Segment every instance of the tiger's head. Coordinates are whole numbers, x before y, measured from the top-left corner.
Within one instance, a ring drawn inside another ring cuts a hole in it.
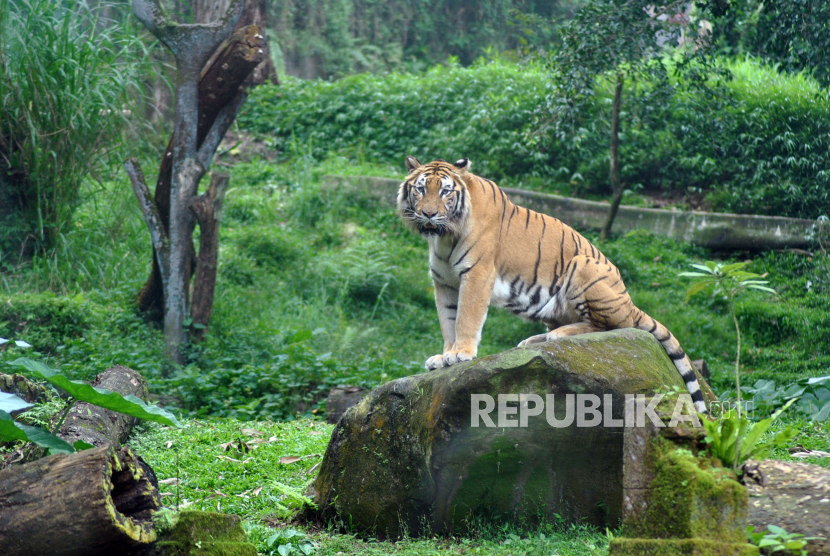
[[[453,164],[440,159],[423,165],[414,156],[408,156],[405,161],[409,173],[399,190],[397,201],[398,213],[406,225],[415,231],[425,236],[459,235],[464,221],[469,211],[469,198],[463,177],[468,171],[471,164],[468,158],[462,159]]]

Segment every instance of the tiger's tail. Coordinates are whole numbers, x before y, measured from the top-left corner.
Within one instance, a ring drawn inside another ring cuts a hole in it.
[[[647,314],[642,313],[642,318],[638,319],[637,328],[652,334],[663,347],[674,364],[685,383],[696,409],[703,414],[708,412],[702,391],[694,369],[690,360],[680,345],[678,341],[666,327]]]

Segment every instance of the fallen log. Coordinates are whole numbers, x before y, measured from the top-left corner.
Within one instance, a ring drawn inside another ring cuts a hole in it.
[[[11,375],[0,373],[0,392],[5,392],[17,395],[29,403],[39,403],[47,400],[47,393],[46,388],[42,385],[31,381],[21,375],[17,374]]]
[[[85,402],[75,402],[56,435],[72,445],[79,440],[97,447],[109,445],[119,448],[127,439],[138,419]],[[147,402],[149,397],[147,380],[138,372],[123,366],[118,365],[109,368],[98,375],[91,384],[97,387],[120,393],[124,396],[133,395]],[[32,444],[26,444],[0,460],[0,469],[34,460],[43,455],[45,451]],[[139,461],[155,485],[156,480],[153,471],[139,457]],[[52,426],[56,426],[59,415],[53,418]],[[35,386],[40,386],[35,383],[29,383]]]
[[[133,417],[84,402],[78,402],[73,405],[57,435],[71,445],[80,440],[98,447],[110,444],[118,448],[126,441],[133,427],[139,420]],[[146,402],[150,398],[146,379],[138,372],[124,366],[118,365],[109,368],[98,375],[90,385],[125,395],[133,395]]]
[[[0,471],[0,554],[7,556],[49,555],[54,556],[77,556],[95,554],[119,554],[157,540],[151,514],[160,507],[160,495],[139,464],[135,454],[128,448],[117,449],[107,446],[70,454],[59,454]]]

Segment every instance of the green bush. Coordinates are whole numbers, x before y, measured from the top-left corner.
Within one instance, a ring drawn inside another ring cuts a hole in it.
[[[469,68],[437,66],[422,74],[355,75],[334,82],[289,80],[281,87],[257,87],[238,118],[242,128],[267,136],[280,155],[292,158],[300,151],[320,161],[334,153],[344,153],[351,158],[401,166],[407,153],[422,159],[471,157],[475,172],[494,179],[523,182],[545,189],[579,195],[608,195],[608,108],[612,95],[601,79],[587,117],[570,133],[554,134],[546,98],[556,85],[539,65],[522,66],[501,59],[479,62]],[[749,59],[724,63],[733,79],[704,88],[686,83],[628,82],[623,109],[620,155],[622,180],[630,191],[644,190],[705,199],[713,210],[815,218],[830,211],[830,93],[804,74],[782,75],[770,66]]]
[[[58,297],[50,293],[30,295],[17,295],[12,299],[4,299],[0,305],[0,337],[21,339],[32,345],[35,350],[45,353],[54,354],[59,347],[71,339],[82,337],[89,324],[89,312],[79,298]]]
[[[287,79],[281,87],[259,87],[253,91],[239,118],[241,127],[272,137],[274,147],[282,154],[293,151],[295,144],[307,145],[315,159],[324,159],[329,152],[347,151],[372,160],[403,166],[405,155],[412,154],[424,161],[440,158],[451,160],[469,156],[477,172],[497,179],[506,175],[549,174],[546,155],[533,149],[533,143],[527,141],[534,115],[545,92],[545,77],[541,66],[521,66],[502,61],[480,61],[471,68],[436,66],[422,75],[397,73],[382,75],[365,74],[350,76],[334,82]]]
[[[717,209],[730,212],[781,215],[811,218],[830,213],[830,93],[804,74],[782,75],[772,68],[748,59],[726,64],[733,78],[722,85],[718,95],[708,96],[702,91],[677,88],[664,106],[634,106],[627,115],[629,127],[622,148],[622,172],[625,183],[653,190],[672,190],[688,193],[708,193],[709,203]],[[578,170],[592,182],[598,181],[592,170],[601,157],[595,156]]]

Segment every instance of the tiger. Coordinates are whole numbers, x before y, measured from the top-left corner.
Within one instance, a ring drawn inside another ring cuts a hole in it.
[[[414,156],[407,156],[405,162],[408,174],[397,192],[397,214],[406,226],[427,239],[429,247],[429,268],[443,341],[443,352],[429,357],[425,364],[426,369],[433,370],[476,358],[489,305],[500,307],[531,321],[542,321],[548,332],[529,337],[518,344],[524,346],[580,334],[626,328],[636,328],[651,333],[663,347],[682,377],[698,411],[706,412],[706,405],[691,362],[675,337],[666,327],[634,305],[617,267],[586,238],[558,219],[514,204],[495,182],[471,173],[469,157],[450,163],[440,159],[423,165]]]

